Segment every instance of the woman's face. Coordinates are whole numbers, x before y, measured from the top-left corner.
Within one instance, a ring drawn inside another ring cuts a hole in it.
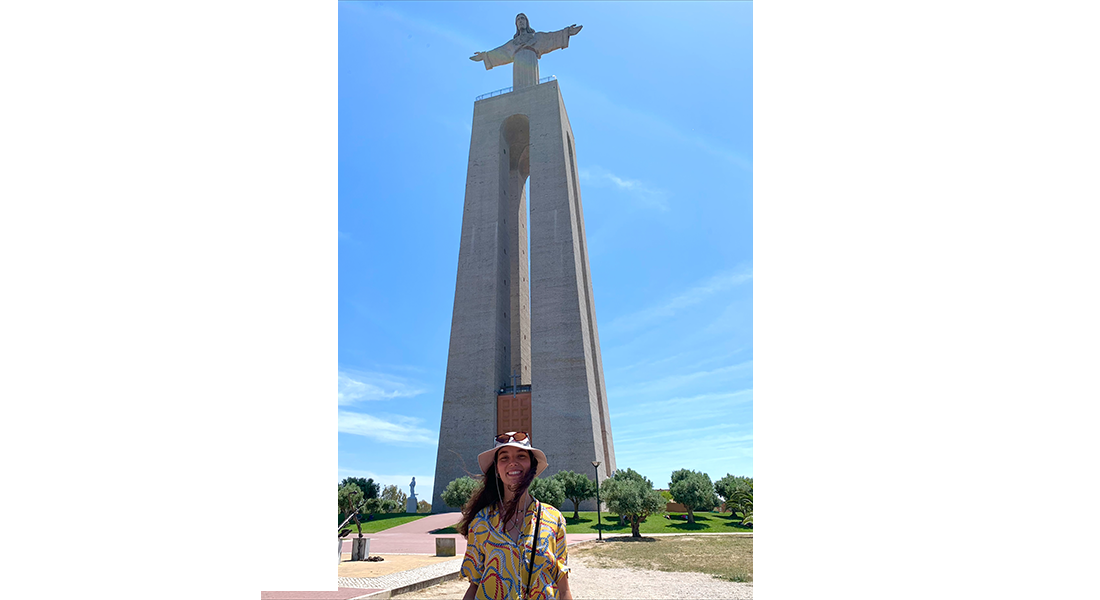
[[[513,447],[504,447],[498,451],[496,462],[497,472],[504,483],[509,486],[516,486],[522,482],[531,467],[531,460],[529,451]]]

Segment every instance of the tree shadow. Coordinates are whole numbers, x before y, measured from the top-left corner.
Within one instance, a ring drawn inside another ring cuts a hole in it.
[[[584,516],[574,519],[567,515],[566,520],[567,528],[578,526],[585,526],[589,527],[594,531],[613,532],[630,531],[630,524],[620,525],[618,522],[618,517],[612,515],[604,514],[599,520],[594,516],[590,517]]]
[[[737,531],[753,532],[753,528],[751,526],[741,525],[741,518],[737,517],[734,515],[717,515],[717,519],[721,522],[721,526],[727,528]]]
[[[588,524],[593,531],[613,532],[628,531],[632,530],[630,524],[620,525],[617,517],[609,518],[603,518],[601,523],[597,523],[596,518],[587,519],[583,518],[575,520],[566,518],[567,526],[573,525]]]
[[[674,529],[682,530],[697,531],[697,530],[710,529],[711,527],[709,524],[696,522],[697,523],[672,523],[667,526]]]
[[[637,538],[630,536],[620,537],[608,538],[603,541],[606,543],[621,543],[644,542],[657,542],[656,538],[648,537],[639,537]]]
[[[457,534],[458,532],[454,525],[448,527],[431,530],[427,533],[432,534]]]

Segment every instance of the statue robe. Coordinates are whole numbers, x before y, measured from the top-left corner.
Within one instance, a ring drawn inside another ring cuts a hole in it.
[[[485,53],[484,63],[486,69],[513,63],[513,91],[526,87],[537,85],[539,78],[538,60],[542,55],[557,49],[567,48],[570,36],[566,29],[550,32],[538,32],[531,34],[517,36],[503,45]]]

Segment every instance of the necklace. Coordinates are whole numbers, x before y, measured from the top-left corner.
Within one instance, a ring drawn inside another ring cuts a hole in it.
[[[517,533],[521,528],[524,515],[517,507],[516,514],[509,520],[508,527],[509,532],[515,530]]]
[[[527,506],[522,509],[517,507],[516,513],[505,522],[505,530],[509,537],[514,539],[517,538],[522,529],[522,524],[526,514]]]

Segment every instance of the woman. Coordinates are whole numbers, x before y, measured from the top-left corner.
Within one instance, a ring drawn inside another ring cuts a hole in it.
[[[565,520],[557,509],[532,498],[528,492],[530,482],[548,466],[545,454],[532,446],[526,432],[508,432],[497,437],[493,448],[478,455],[478,461],[484,475],[482,484],[464,508],[458,531],[467,538],[467,548],[460,573],[471,581],[463,600],[485,600],[518,599],[545,600],[556,598],[572,600],[568,579]]]

